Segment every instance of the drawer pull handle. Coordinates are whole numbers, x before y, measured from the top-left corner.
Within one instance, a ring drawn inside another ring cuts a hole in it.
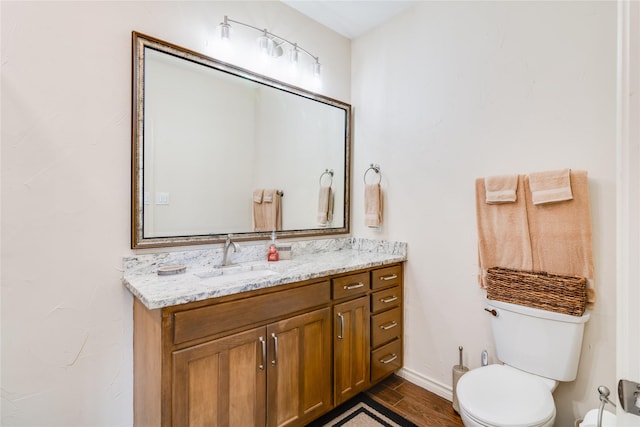
[[[388,359],[380,359],[379,362],[383,364],[387,364],[397,359],[398,356],[394,353],[393,355],[392,353]]]
[[[262,355],[261,364],[259,365],[259,369],[262,370],[266,369],[265,368],[266,352],[266,341],[262,336],[258,338],[261,344],[262,350]]]
[[[393,328],[399,325],[398,324],[396,321],[392,321],[391,323],[384,325],[380,325],[380,329],[384,330],[388,330]]]
[[[350,290],[357,289],[363,287],[364,287],[364,283],[360,282],[356,283],[358,284],[346,285],[344,285],[343,289],[346,290]]]
[[[380,280],[386,281],[391,280],[393,280],[399,277],[395,274],[391,274],[393,275],[386,276],[382,276],[381,275]]]
[[[340,332],[338,336],[336,337],[341,340],[342,340],[344,335],[344,317],[342,313],[338,313],[337,315],[340,320]]]
[[[380,301],[381,302],[386,304],[387,303],[393,302],[398,300],[398,297],[394,295],[394,296],[389,297],[385,298],[381,298]]]
[[[274,358],[271,362],[272,367],[277,365],[278,355],[278,339],[275,333],[273,333],[271,334],[274,344]]]

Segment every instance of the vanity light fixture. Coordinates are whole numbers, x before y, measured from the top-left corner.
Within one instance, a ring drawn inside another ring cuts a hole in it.
[[[263,33],[258,37],[257,41],[260,52],[268,56],[276,58],[282,56],[284,52],[283,46],[287,45],[290,46],[289,55],[290,62],[297,65],[299,61],[299,53],[302,52],[311,57],[314,61],[312,69],[315,76],[319,77],[321,73],[321,66],[319,58],[297,44],[268,31],[267,28],[263,29],[229,18],[225,14],[223,22],[219,24],[220,37],[224,40],[230,39],[230,34],[231,22],[257,31]]]

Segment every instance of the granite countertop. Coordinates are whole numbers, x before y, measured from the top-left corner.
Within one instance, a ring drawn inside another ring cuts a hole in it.
[[[213,253],[205,253],[183,252],[190,255],[180,257],[164,254],[125,258],[125,272],[123,278],[124,286],[149,309],[161,308],[260,289],[368,268],[406,261],[406,243],[378,241],[350,238],[342,242],[330,242],[328,250],[317,250],[318,244],[312,245],[314,249],[309,250],[309,246],[294,244],[293,259],[270,262],[255,258],[239,261],[225,267],[220,267],[216,257],[220,251]],[[160,276],[156,273],[158,266],[185,259],[186,272],[174,275]],[[266,253],[264,245],[253,251],[260,254]],[[212,259],[210,262],[200,262],[204,258]]]

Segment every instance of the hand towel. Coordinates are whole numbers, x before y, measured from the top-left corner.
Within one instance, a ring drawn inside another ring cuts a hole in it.
[[[318,205],[317,220],[318,224],[322,226],[326,226],[332,219],[333,209],[333,195],[330,186],[321,186],[319,192]]]
[[[572,185],[572,199],[562,203],[534,204],[531,190],[530,175],[524,183],[527,200],[527,214],[531,239],[531,244],[533,260],[533,271],[544,271],[555,274],[580,276],[587,278],[587,303],[594,303],[596,297],[594,285],[594,271],[592,249],[592,237],[588,183],[587,171],[570,171],[570,178]]]
[[[253,203],[254,213],[254,231],[265,231],[282,230],[281,194],[277,189],[264,189],[262,199],[262,203]]]
[[[518,175],[501,175],[495,176],[485,177],[485,189],[486,203],[490,204],[509,203],[516,202],[517,198],[516,191],[518,184]]]
[[[264,230],[266,226],[263,211],[262,203],[263,195],[263,189],[256,189],[253,193],[253,204],[252,202],[253,210],[253,225],[254,231],[259,231]]]
[[[516,190],[516,201],[512,203],[498,204],[486,204],[486,196],[485,179],[481,178],[476,179],[476,208],[478,239],[478,251],[480,272],[479,277],[479,283],[482,288],[486,288],[486,273],[489,268],[498,266],[508,268],[526,270],[531,270],[533,265],[524,191],[524,176],[517,176],[518,183]]]
[[[529,174],[528,179],[531,192],[531,198],[534,205],[571,200],[573,198],[571,186],[570,173],[569,169],[534,173]]]
[[[380,183],[375,184],[365,184],[365,225],[369,227],[379,227],[382,222],[382,197]]]
[[[274,230],[278,231],[282,230],[282,198],[283,192],[276,190],[274,197],[274,212],[275,222],[274,220],[275,226]]]

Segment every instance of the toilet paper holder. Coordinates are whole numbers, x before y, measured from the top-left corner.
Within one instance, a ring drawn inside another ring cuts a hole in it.
[[[618,383],[618,396],[622,408],[625,412],[640,416],[640,383],[623,379],[620,379]]]

